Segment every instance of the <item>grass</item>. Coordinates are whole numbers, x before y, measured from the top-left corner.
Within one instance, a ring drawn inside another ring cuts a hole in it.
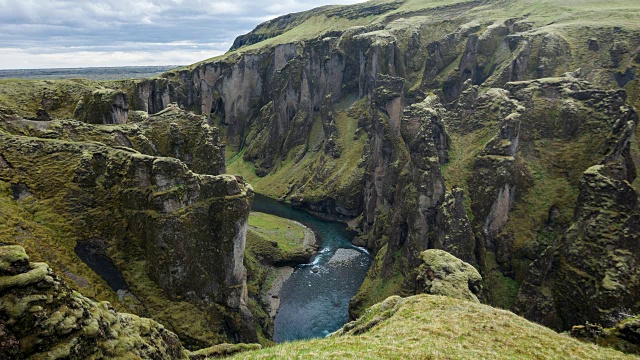
[[[496,261],[496,255],[492,252],[487,252],[486,255],[485,264],[486,274],[483,280],[485,288],[491,290],[486,294],[489,298],[489,303],[493,306],[504,309],[510,309],[515,301],[515,298],[519,289],[519,284],[515,280],[505,276],[500,270]]]
[[[387,246],[385,243],[378,252],[373,262],[365,279],[359,289],[355,299],[359,304],[358,308],[363,310],[385,299],[390,296],[402,293],[402,288],[404,281],[404,276],[398,271],[394,271],[390,277],[383,277],[382,272],[383,262],[387,252]]]
[[[304,247],[303,242],[306,236],[310,236],[311,232],[309,229],[294,221],[268,214],[257,212],[251,212],[249,218],[249,230],[258,236],[271,242],[276,243],[279,249],[286,252],[291,252],[304,251]]]
[[[472,168],[473,162],[483,149],[489,140],[495,135],[495,131],[494,127],[488,126],[477,131],[466,134],[462,134],[451,131],[449,132],[451,139],[451,148],[448,153],[449,155],[449,162],[442,167],[442,171],[447,189],[450,191],[452,187],[457,185],[464,189],[468,189],[467,182],[472,172]],[[470,221],[473,221],[473,215],[470,209],[469,191],[465,191],[465,205]]]
[[[493,308],[488,306],[440,296],[420,295],[398,301],[388,318],[381,321],[365,333],[355,336],[350,335],[281,344],[271,348],[239,354],[232,359],[288,359],[311,358],[334,359],[635,359],[636,357],[582,342],[528,321],[510,312]]]
[[[355,140],[354,135],[358,126],[358,117],[365,105],[365,98],[353,105],[350,110],[336,111],[336,123],[339,135],[339,144],[343,150],[341,156],[336,159],[325,154],[321,146],[324,140],[324,135],[320,118],[315,119],[308,139],[308,149],[303,158],[296,162],[297,153],[300,147],[292,149],[285,159],[278,162],[271,173],[263,177],[256,176],[253,163],[243,160],[244,149],[233,154],[231,147],[227,149],[227,172],[241,175],[260,193],[270,197],[279,198],[289,193],[292,186],[299,188],[304,186],[304,192],[300,194],[307,200],[323,199],[330,194],[348,197],[359,188],[365,170],[357,167],[362,157],[367,137],[364,132]],[[348,107],[345,103],[337,106]]]
[[[81,292],[87,296],[112,302],[116,308],[123,309],[116,295],[102,278],[95,273],[74,254],[75,238],[69,235],[69,228],[62,216],[44,206],[34,197],[30,196],[19,202],[12,199],[10,195],[10,184],[0,180],[0,243],[7,244],[19,245],[25,248],[29,254],[31,261],[48,263],[54,271],[64,277],[72,288]]]

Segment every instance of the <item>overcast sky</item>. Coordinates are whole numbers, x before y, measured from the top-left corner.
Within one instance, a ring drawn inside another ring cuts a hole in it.
[[[328,4],[352,4],[365,0],[281,0],[271,1],[249,0],[77,0],[0,0],[0,69],[111,66],[142,65],[186,65],[224,53],[228,50],[236,36],[247,32],[263,21],[288,13],[301,11]]]

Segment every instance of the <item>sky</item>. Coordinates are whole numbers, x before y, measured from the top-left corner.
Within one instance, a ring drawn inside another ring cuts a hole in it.
[[[271,1],[249,0],[31,0],[0,0],[0,69],[19,69],[79,67],[148,65],[185,65],[219,55],[227,51],[237,36],[249,32],[260,23],[283,14],[301,11],[328,4],[354,4],[365,0],[281,0]]]

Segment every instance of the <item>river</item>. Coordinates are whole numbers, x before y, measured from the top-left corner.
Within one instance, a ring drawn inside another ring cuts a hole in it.
[[[263,212],[297,221],[311,228],[319,240],[320,246],[318,251],[312,258],[309,264],[299,265],[289,279],[285,282],[279,295],[281,303],[274,324],[274,342],[281,342],[312,338],[323,337],[343,326],[348,320],[348,305],[350,300],[356,293],[364,279],[372,260],[370,255],[365,249],[353,246],[350,242],[356,234],[346,230],[345,223],[325,221],[303,211],[298,210],[261,195],[256,195],[253,204],[253,210]]]

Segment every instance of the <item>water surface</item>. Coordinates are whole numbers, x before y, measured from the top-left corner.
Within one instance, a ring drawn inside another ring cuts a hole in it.
[[[263,196],[257,194],[253,202],[253,210],[271,214],[297,221],[311,228],[319,239],[320,245],[318,252],[313,256],[310,263],[298,266],[292,275],[285,283],[279,295],[281,302],[274,324],[274,341],[279,342],[321,337],[339,329],[348,321],[348,305],[350,300],[356,293],[364,278],[371,263],[371,257],[365,249],[356,247],[350,243],[356,233],[347,231],[344,223],[326,221]],[[338,249],[349,249],[350,251],[342,250],[334,260],[330,261]],[[336,261],[338,257],[343,260]]]

